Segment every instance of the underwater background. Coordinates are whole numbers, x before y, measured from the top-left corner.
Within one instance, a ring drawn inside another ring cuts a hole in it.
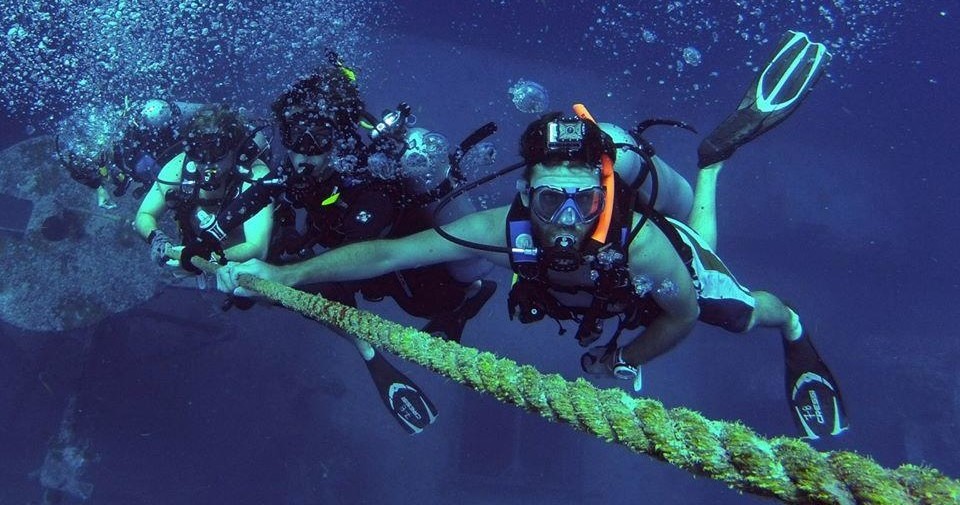
[[[228,101],[261,115],[282,87],[323,61],[323,48],[333,48],[358,72],[363,98],[373,112],[408,101],[421,124],[457,140],[487,121],[497,121],[498,166],[515,162],[519,132],[536,116],[517,110],[506,91],[520,79],[536,81],[548,91],[552,111],[583,101],[598,119],[629,127],[650,116],[682,119],[706,133],[736,107],[756,68],[786,29],[798,29],[829,45],[835,56],[826,76],[796,114],[775,130],[737,152],[720,178],[720,254],[746,286],[773,291],[797,307],[844,391],[851,428],[838,439],[816,442],[817,449],[857,451],[890,468],[910,462],[960,477],[960,341],[957,325],[960,288],[957,157],[959,3],[955,1],[779,1],[567,2],[543,1],[351,2],[345,0],[177,2],[117,1],[4,2],[0,4],[0,148],[53,131],[58,120],[87,105],[160,95],[186,101]],[[31,331],[0,322],[0,504],[50,503],[39,476],[52,446],[73,451],[76,472],[63,474],[62,503],[128,504],[275,503],[291,504],[416,503],[505,504],[576,503],[738,504],[764,501],[506,405],[394,357],[390,360],[422,386],[441,412],[436,423],[417,436],[407,436],[384,409],[354,348],[324,328],[275,306],[221,313],[221,294],[170,288],[148,302],[81,329],[62,332]],[[738,419],[767,437],[795,433],[784,399],[782,347],[774,331],[734,335],[701,324],[676,350],[644,366],[644,395],[701,412],[711,419]],[[466,329],[462,343],[572,378],[580,376],[578,346],[549,320],[527,327],[506,320],[509,271],[494,270],[499,291]],[[659,153],[693,181],[699,136],[662,128],[649,134]],[[508,203],[513,179],[486,186],[473,197],[484,208]],[[362,306],[413,327],[423,324],[386,302]],[[124,274],[95,253],[86,259],[104,273],[93,284]],[[142,269],[154,268],[140,243],[129,252],[142,257]],[[0,171],[33,169],[27,163],[2,165]],[[603,388],[620,386],[614,380],[591,379]],[[87,237],[74,240],[129,240],[120,236]]]

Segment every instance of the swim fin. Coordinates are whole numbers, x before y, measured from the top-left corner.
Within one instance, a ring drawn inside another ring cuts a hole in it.
[[[364,357],[367,367],[384,403],[404,429],[411,434],[419,433],[435,420],[438,414],[434,405],[414,382],[394,367],[384,358],[380,352],[375,351],[372,358],[368,360]]]
[[[727,117],[698,147],[699,167],[704,167],[728,159],[737,148],[758,137],[784,120],[797,108],[823,74],[832,57],[824,44],[812,42],[805,33],[790,30],[782,37],[772,56],[747,91],[736,111]]]
[[[482,280],[478,290],[453,311],[431,319],[421,331],[449,341],[460,342],[465,323],[477,314],[497,289],[497,284],[492,281]]]
[[[836,436],[850,428],[839,388],[831,373],[814,348],[809,334],[805,332],[797,341],[784,341],[786,372],[786,392],[792,416],[803,437],[814,441],[826,436]]]

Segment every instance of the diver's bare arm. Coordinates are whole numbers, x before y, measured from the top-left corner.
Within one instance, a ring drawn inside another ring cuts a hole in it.
[[[355,243],[335,249],[303,262],[280,268],[279,279],[283,284],[292,285],[365,279],[379,276],[390,272],[482,256],[503,262],[502,255],[485,255],[480,252],[448,241],[431,229],[402,238],[375,240]],[[502,207],[469,215],[443,227],[445,231],[470,241],[501,246],[505,246],[505,236],[503,229],[507,208]]]
[[[146,239],[150,233],[158,228],[158,219],[166,209],[165,196],[167,191],[174,187],[158,181],[180,181],[180,167],[171,161],[159,173],[157,182],[153,184],[141,203],[134,220],[134,227],[142,238]]]
[[[664,312],[656,318],[631,342],[624,349],[624,358],[632,364],[643,364],[668,351],[681,342],[692,330],[699,316],[699,307],[697,301],[697,294],[687,269],[665,237],[656,229],[656,237],[645,245],[645,251],[634,255],[635,247],[631,251],[631,268],[648,276],[653,284],[653,298]]]
[[[273,222],[273,205],[267,205],[243,224],[244,241],[227,248],[224,252],[229,260],[242,262],[254,258],[264,260],[268,251]]]
[[[268,251],[274,221],[273,214],[273,206],[268,204],[243,223],[244,241],[234,245],[224,251],[228,259],[232,261],[245,261],[252,258],[265,259]],[[253,180],[258,180],[268,174],[268,168],[263,163],[255,163],[253,169]],[[251,184],[245,182],[242,188],[245,192],[250,188]]]
[[[663,313],[652,321],[650,325],[645,328],[639,336],[624,348],[624,357],[627,362],[637,365],[644,364],[665,353],[681,342],[692,330],[697,320],[696,317],[683,316],[674,314]]]

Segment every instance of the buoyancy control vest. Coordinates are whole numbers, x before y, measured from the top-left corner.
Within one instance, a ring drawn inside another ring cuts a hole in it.
[[[252,168],[246,165],[235,164],[221,180],[222,195],[214,197],[201,196],[202,173],[188,161],[186,154],[181,161],[181,179],[176,189],[168,191],[165,196],[165,204],[174,211],[174,219],[177,223],[184,244],[191,243],[197,239],[202,231],[208,230],[215,225],[218,216],[228,202],[235,201],[242,191],[242,184],[246,182],[251,183]],[[218,240],[222,241],[225,237],[225,232]]]

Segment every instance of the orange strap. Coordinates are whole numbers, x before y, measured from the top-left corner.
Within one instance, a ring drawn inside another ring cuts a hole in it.
[[[601,155],[602,166],[601,173],[601,184],[605,191],[604,209],[598,221],[597,226],[591,236],[592,239],[601,244],[605,243],[607,238],[612,217],[614,205],[615,184],[614,181],[614,161],[606,152]],[[573,111],[580,118],[585,121],[589,121],[599,128],[599,126],[584,105],[579,103],[573,105]]]

